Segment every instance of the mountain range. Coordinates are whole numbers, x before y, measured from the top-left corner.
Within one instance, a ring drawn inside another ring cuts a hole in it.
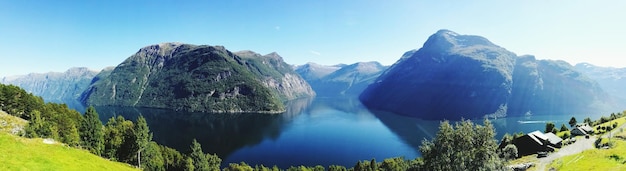
[[[485,38],[472,35],[463,35],[447,30],[441,30],[429,37],[420,50],[411,50],[387,70],[360,95],[360,99],[368,108],[428,119],[451,119],[491,117],[517,116],[532,114],[544,115],[557,114],[578,114],[595,113],[609,110],[615,107],[614,102],[602,88],[594,81],[564,61],[536,60],[534,56],[519,56],[501,47],[494,44]]]
[[[311,62],[301,66],[297,66],[295,70],[309,83],[318,96],[323,97],[353,96],[357,96],[382,73],[387,67],[377,62],[360,62],[348,65],[338,64],[340,65],[326,66],[316,64]]]
[[[27,91],[41,97],[48,102],[64,102],[68,100],[77,99],[81,94],[90,84],[92,79],[99,72],[83,67],[79,67],[75,68],[71,68],[64,72],[33,73],[25,75],[6,77],[0,79],[0,83],[5,84],[10,84],[18,86]]]
[[[77,99],[84,104],[99,106],[119,106],[142,107],[205,112],[264,112],[277,113],[285,110],[284,101],[307,97],[357,97],[370,109],[429,119],[451,119],[507,116],[594,113],[617,110],[626,105],[620,102],[626,99],[626,92],[621,85],[626,85],[626,68],[599,67],[588,63],[583,63],[573,66],[564,61],[538,60],[532,55],[519,56],[479,36],[463,35],[447,30],[441,30],[428,38],[422,48],[406,51],[393,66],[384,66],[377,62],[359,62],[352,64],[322,65],[311,62],[297,66],[288,65],[276,52],[264,55],[251,51],[232,52],[221,46],[195,45],[179,43],[163,43],[144,47],[117,66],[106,68],[99,72],[83,68],[72,68],[65,72],[36,73],[1,78],[0,83],[17,85],[47,101],[71,103]]]

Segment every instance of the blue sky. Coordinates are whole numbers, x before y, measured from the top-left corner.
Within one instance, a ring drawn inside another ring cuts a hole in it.
[[[359,61],[378,61],[387,65],[393,64],[405,51],[420,48],[428,36],[440,29],[449,29],[458,33],[484,36],[493,42],[520,55],[531,54],[540,59],[561,59],[571,63],[588,62],[602,66],[625,67],[626,47],[626,1],[552,1],[540,0],[518,1],[386,1],[374,0],[352,1],[321,0],[311,1],[276,0],[240,1],[84,1],[37,1],[5,0],[0,3],[0,76],[17,75],[33,72],[63,71],[71,67],[84,66],[98,70],[108,66],[115,66],[144,46],[165,42],[179,42],[195,44],[222,45],[231,51],[252,50],[262,54],[277,52],[290,64],[303,64],[310,61],[322,64],[353,63]]]

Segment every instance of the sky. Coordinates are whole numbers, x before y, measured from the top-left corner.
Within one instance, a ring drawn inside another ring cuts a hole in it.
[[[398,0],[392,1],[370,0],[353,1],[349,0],[314,0],[310,1],[274,0],[158,1],[115,1],[77,1],[40,1],[4,0],[0,3],[0,76],[21,75],[34,72],[62,72],[72,67],[86,67],[96,70],[117,65],[143,47],[164,42],[178,42],[202,45],[221,45],[232,51],[250,50],[263,54],[278,52],[287,63],[297,65],[312,62],[327,65],[342,63],[349,64],[361,61],[378,61],[385,65],[391,65],[406,51],[420,48],[429,36],[441,29],[448,29],[460,34],[479,35],[519,55],[531,54],[540,59],[564,60],[572,64],[587,62],[600,66],[626,67],[626,9],[626,1],[531,0],[525,1],[432,1]]]

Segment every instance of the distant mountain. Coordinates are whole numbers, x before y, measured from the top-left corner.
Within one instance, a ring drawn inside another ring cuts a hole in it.
[[[194,45],[177,43],[163,43],[142,48],[137,52],[116,67],[109,73],[99,75],[81,97],[83,103],[96,106],[124,106],[158,108],[189,111],[212,112],[267,112],[276,113],[286,110],[281,101],[303,97],[314,96],[314,93],[308,84],[287,65],[278,54],[274,53],[263,56],[250,51],[245,51],[233,53],[221,46]]]
[[[448,30],[441,30],[429,37],[421,49],[407,52],[403,57],[386,71],[360,95],[360,100],[369,108],[429,119],[445,119],[478,118],[488,116],[518,116],[528,114],[548,115],[597,113],[614,107],[607,95],[598,84],[576,70],[566,62],[560,61],[537,60],[532,56],[518,56],[480,36],[466,35],[461,35]]]
[[[383,72],[386,68],[386,67],[377,62],[360,62],[349,65],[344,65],[324,66],[313,63],[310,63],[297,67],[296,71],[306,79],[318,96],[323,97],[350,96],[357,96]]]
[[[0,82],[4,84],[12,84],[20,87],[37,96],[41,96],[46,102],[63,102],[69,100],[76,100],[80,95],[89,85],[91,81],[98,72],[82,67],[77,68],[72,68],[62,73],[57,72],[39,73],[33,73],[25,75],[1,78]]]
[[[579,71],[587,75],[591,78],[597,81],[604,90],[608,93],[621,99],[626,101],[626,68],[603,67],[597,66],[587,63],[580,63],[574,66]]]
[[[303,78],[308,81],[321,79],[322,78],[340,69],[347,65],[338,65],[328,66],[317,64],[312,62],[306,63],[308,64],[297,66],[295,67],[295,71],[303,77],[301,78]]]

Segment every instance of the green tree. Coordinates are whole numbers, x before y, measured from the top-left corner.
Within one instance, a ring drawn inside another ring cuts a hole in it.
[[[253,171],[254,169],[250,166],[244,162],[239,163],[241,164],[234,163],[230,163],[228,167],[224,168],[224,171]]]
[[[455,124],[454,128],[446,121],[442,122],[436,135],[432,141],[424,140],[419,149],[423,157],[424,169],[437,171],[444,170],[501,170],[503,167],[503,163],[496,153],[497,146],[495,138],[495,130],[492,124],[487,120],[484,121],[484,126],[474,125],[470,120],[464,120]]]
[[[143,156],[145,157],[141,157],[144,159],[144,170],[149,171],[165,171],[164,162],[159,146],[156,142],[152,141],[148,143],[148,145],[144,151]]]
[[[97,155],[101,155],[104,148],[103,126],[99,118],[98,114],[92,106],[87,108],[85,113],[84,118],[80,126],[81,142],[84,148],[88,150],[92,153]]]
[[[517,158],[518,156],[518,150],[516,146],[512,144],[508,144],[510,145],[505,146],[503,150],[502,149],[503,158],[508,161],[508,160],[512,160]]]
[[[141,152],[147,148],[149,144],[152,139],[152,133],[150,133],[150,131],[146,121],[144,117],[140,115],[135,126],[135,135],[136,139],[135,142],[137,146],[137,157],[138,165],[141,169],[141,163],[143,159],[141,157]]]
[[[553,122],[550,122],[546,123],[546,125],[544,133],[554,132],[553,131],[555,128],[555,124]]]
[[[185,161],[185,169],[183,170],[188,171],[194,171],[195,169],[194,163],[192,158],[191,157],[187,157]]]
[[[587,118],[585,118],[583,122],[589,124],[587,125],[593,126],[592,121],[588,116]]]
[[[573,128],[577,123],[577,121],[575,117],[572,117],[569,121],[568,123],[571,125],[569,126]]]
[[[166,170],[184,170],[185,164],[185,159],[182,154],[178,151],[174,149],[165,146],[159,145],[161,153],[162,154]]]
[[[560,130],[560,132],[567,131],[568,131],[568,129],[565,124],[562,124]]]
[[[209,167],[210,169],[209,163],[206,157],[206,156],[202,150],[201,146],[197,141],[195,138],[192,142],[191,149],[192,151],[190,155],[191,159],[193,160],[194,170],[201,171],[206,171],[210,170]]]
[[[328,171],[347,171],[346,167],[342,166],[335,165],[331,165],[328,167]]]

